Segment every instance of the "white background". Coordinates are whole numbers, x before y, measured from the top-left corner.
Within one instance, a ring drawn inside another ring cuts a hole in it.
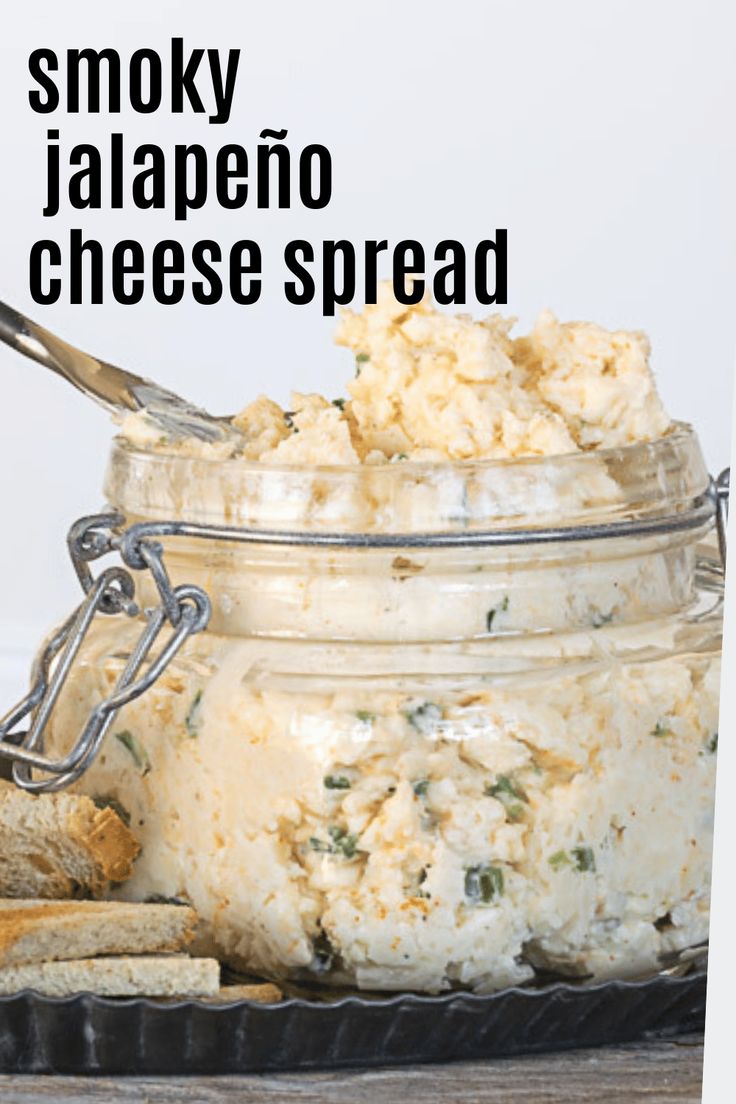
[[[217,412],[234,410],[264,389],[285,401],[290,385],[337,394],[351,370],[349,354],[331,346],[332,320],[322,318],[318,304],[297,309],[285,303],[279,257],[289,238],[418,238],[429,245],[446,236],[472,243],[505,226],[509,232],[509,308],[527,326],[542,307],[550,306],[563,318],[590,318],[610,326],[643,328],[650,334],[661,392],[671,413],[696,424],[712,471],[729,459],[736,285],[734,7],[727,0],[686,3],[675,0],[551,0],[311,2],[141,2],[107,5],[78,2],[30,2],[5,11],[0,54],[0,102],[3,106],[2,171],[0,175],[0,296],[89,350],[161,380]],[[6,692],[37,638],[78,596],[62,543],[70,520],[101,505],[101,477],[111,431],[104,414],[36,366],[1,348],[0,540],[0,692]],[[323,141],[334,154],[334,199],[324,212],[220,211],[213,204],[177,225],[168,212],[88,212],[43,219],[45,131],[59,126],[65,150],[75,141],[103,142],[111,130],[124,130],[129,148],[141,142],[202,142],[212,149],[232,141],[254,150],[261,128],[287,128],[292,149]],[[126,236],[143,241],[256,238],[267,256],[265,293],[257,307],[140,304],[85,307],[33,307],[27,288],[27,255],[34,240],[52,235],[62,242],[73,225],[109,245]],[[164,107],[155,116],[39,116],[28,107],[27,55],[35,47],[116,47],[125,59],[138,47],[156,47],[166,59],[173,34],[184,36],[187,47],[242,48],[233,116],[227,126],[209,126],[203,116],[171,116]]]
[[[509,309],[527,326],[545,305],[562,316],[648,330],[661,389],[670,412],[697,425],[712,470],[725,466],[729,450],[736,246],[736,162],[732,112],[736,89],[730,52],[735,23],[728,2],[508,2],[234,3],[133,2],[109,5],[79,2],[19,5],[0,44],[0,101],[3,105],[0,296],[90,351],[158,378],[217,412],[234,410],[265,388],[284,401],[291,385],[338,394],[352,370],[350,354],[330,343],[334,321],[322,318],[319,306],[291,307],[283,298],[282,245],[291,238],[418,238],[429,244],[454,236],[470,244],[505,226],[509,232]],[[0,543],[0,649],[30,648],[44,628],[71,606],[78,593],[62,547],[68,523],[101,505],[101,479],[111,430],[105,415],[60,381],[1,346],[0,367],[3,401],[0,463],[3,539]],[[145,141],[221,144],[237,141],[254,150],[261,129],[286,127],[294,151],[313,141],[327,143],[334,157],[334,199],[324,212],[203,209],[180,224],[162,211],[71,212],[45,220],[45,134],[58,126],[65,150],[75,141],[103,142],[111,130],[123,130],[129,147]],[[50,236],[63,241],[72,225],[109,245],[131,235],[148,244],[165,237],[259,240],[268,264],[263,298],[256,307],[177,305],[116,306],[108,293],[104,306],[34,306],[28,293],[27,256],[33,241]],[[172,116],[164,107],[153,116],[38,116],[28,106],[30,50],[115,46],[126,60],[134,49],[155,46],[166,60],[173,33],[191,47],[242,48],[233,115],[227,126],[210,126],[203,116]]]

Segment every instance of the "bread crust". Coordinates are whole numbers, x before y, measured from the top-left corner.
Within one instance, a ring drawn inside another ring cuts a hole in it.
[[[194,910],[186,906],[94,901],[44,901],[0,900],[0,968],[15,964],[29,964],[45,961],[86,958],[98,955],[129,955],[180,952],[192,941],[197,920]]]
[[[112,882],[122,882],[130,877],[140,846],[135,836],[115,809],[108,806],[99,808],[88,796],[66,793],[31,795],[6,782],[0,782],[0,897],[65,898],[88,894],[100,896]]]
[[[140,846],[134,835],[110,806],[99,810],[90,798],[78,795],[79,807],[68,816],[68,830],[71,838],[76,838],[88,852],[100,873],[91,887],[93,891],[101,889],[106,882],[122,882],[131,876],[135,859],[140,851]]]
[[[82,992],[90,992],[108,996],[189,997],[214,997],[219,991],[220,970],[219,963],[213,959],[172,956],[138,955],[45,962],[36,964],[12,966],[0,969],[0,994],[11,994],[28,988],[51,997],[63,997]]]

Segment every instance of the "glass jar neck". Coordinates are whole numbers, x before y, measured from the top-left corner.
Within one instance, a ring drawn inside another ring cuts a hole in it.
[[[620,449],[542,457],[463,463],[393,463],[376,466],[278,467],[235,459],[214,460],[184,453],[134,450],[122,440],[115,441],[105,481],[107,500],[127,516],[143,520],[184,519],[195,523],[293,531],[383,534],[458,533],[507,528],[532,529],[542,526],[583,525],[620,518],[670,516],[679,513],[708,488],[709,477],[696,436],[690,427],[680,423],[665,438]]]
[[[202,585],[214,602],[211,630],[229,635],[395,643],[479,640],[602,630],[665,618],[693,609],[697,603],[696,544],[709,526],[707,520],[698,529],[605,539],[505,546],[464,543],[451,547],[322,547],[251,544],[177,537],[163,541],[172,580]],[[695,435],[682,425],[668,437],[649,444],[596,453],[479,464],[393,464],[375,468],[275,469],[256,464],[137,452],[117,442],[105,485],[111,504],[125,515],[127,523],[171,519],[197,523],[291,531],[295,534],[342,533],[369,540],[390,533],[398,540],[424,532],[449,534],[463,542],[480,532],[617,524],[682,517],[710,482]]]

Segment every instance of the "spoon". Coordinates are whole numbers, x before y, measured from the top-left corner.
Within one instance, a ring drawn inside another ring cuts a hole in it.
[[[206,442],[227,441],[239,442],[243,435],[225,418],[215,417],[155,383],[107,363],[77,349],[0,301],[0,340],[17,351],[60,375],[118,419],[131,411],[142,411],[158,425],[169,439],[176,440],[193,437]]]

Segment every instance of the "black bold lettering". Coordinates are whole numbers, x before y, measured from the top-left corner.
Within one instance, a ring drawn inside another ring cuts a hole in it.
[[[80,111],[80,64],[85,61],[87,68],[87,94],[85,111],[97,114],[100,110],[100,83],[101,61],[107,62],[108,97],[106,110],[111,113],[120,112],[120,95],[121,73],[120,57],[116,50],[108,48],[100,51],[90,49],[76,50],[67,50],[67,111],[74,113]]]
[[[334,316],[336,304],[345,305],[353,300],[356,288],[356,275],[355,250],[351,242],[344,240],[325,241],[323,245],[322,302],[323,316]],[[339,291],[337,285],[337,269],[336,262],[339,255],[341,259],[341,286]]]
[[[143,279],[133,279],[128,289],[126,285],[126,277],[130,275],[137,276],[142,275],[144,271],[145,260],[143,247],[139,242],[132,240],[120,240],[114,247],[112,255],[112,290],[113,296],[117,302],[128,305],[140,302],[143,296],[145,284]],[[125,257],[129,252],[132,257],[129,263]]]
[[[216,107],[216,115],[210,115],[208,121],[212,123],[227,123],[231,112],[237,71],[240,55],[240,49],[229,49],[228,54],[227,70],[223,81],[219,52],[215,49],[207,50],[211,74]]]
[[[299,192],[302,205],[310,209],[320,209],[326,207],[332,196],[332,165],[331,154],[325,146],[318,144],[309,144],[301,151],[299,162]],[[318,190],[315,191],[312,162],[317,159],[319,174]]]
[[[228,209],[238,209],[245,205],[248,193],[247,177],[248,173],[248,160],[246,150],[240,145],[224,145],[217,153],[216,162],[216,196],[221,207]],[[237,184],[231,193],[228,181],[237,179],[247,182]],[[235,163],[231,169],[229,162],[232,157]]]
[[[146,168],[134,177],[132,185],[132,196],[135,206],[141,209],[154,208],[163,208],[165,204],[165,156],[163,151],[159,146],[152,144],[143,144],[136,149],[133,160],[135,165],[144,165],[150,159],[150,167]],[[147,187],[150,183],[150,192],[147,193]]]
[[[207,198],[207,153],[203,146],[196,144],[189,146],[178,144],[174,148],[174,211],[176,220],[186,220],[189,209],[201,209]],[[194,190],[190,192],[188,167],[190,156],[194,161]]]
[[[290,208],[290,152],[288,146],[280,142],[272,146],[261,144],[257,145],[257,207],[262,208],[268,208],[270,204],[270,165],[271,159],[275,154],[276,160],[276,177],[278,197],[278,207],[283,208]],[[261,132],[261,137],[270,136],[276,136],[281,139],[286,136],[286,131],[266,131]]]
[[[124,165],[123,133],[111,133],[110,165],[110,203],[112,209],[121,209],[123,205]]]
[[[397,244],[393,252],[392,277],[394,295],[398,302],[407,305],[415,304],[421,301],[425,290],[425,282],[422,278],[411,281],[407,289],[406,277],[423,274],[425,269],[425,257],[423,248],[419,242],[414,240],[404,240]]]
[[[74,305],[81,304],[84,300],[84,256],[89,255],[89,303],[100,304],[103,300],[103,249],[101,243],[95,239],[83,240],[82,229],[71,229],[70,234],[70,256],[69,261],[70,303]]]
[[[378,281],[377,268],[378,254],[388,249],[388,243],[386,239],[379,241],[365,241],[365,284],[364,295],[366,304],[375,304],[377,300],[377,285]]]
[[[230,293],[233,300],[240,305],[249,305],[258,301],[261,293],[262,281],[258,279],[251,279],[247,291],[243,288],[243,275],[261,274],[262,268],[262,262],[261,251],[256,242],[249,240],[241,240],[234,243],[230,253]],[[244,260],[244,254],[248,254],[248,262]]]
[[[183,273],[185,264],[183,248],[177,240],[166,239],[155,244],[152,257],[152,288],[155,300],[163,304],[170,305],[180,302],[184,293],[184,279],[173,279],[167,289],[167,276],[178,276]],[[167,263],[167,253],[171,253],[172,261]]]
[[[434,253],[434,261],[443,261],[451,257],[450,263],[437,270],[434,277],[433,286],[434,298],[438,304],[447,305],[455,303],[462,304],[467,303],[466,290],[466,256],[464,247],[458,241],[446,239],[438,243]]]
[[[209,285],[208,292],[203,281],[195,281],[192,285],[192,295],[196,302],[206,306],[219,302],[222,296],[223,287],[221,278],[204,255],[209,254],[210,260],[219,263],[222,258],[221,249],[217,242],[210,240],[202,240],[195,243],[192,252],[192,257],[195,268],[205,277]]]
[[[503,305],[507,304],[507,229],[496,229],[496,241],[486,240],[480,242],[476,248],[475,257],[475,296],[479,303],[486,305],[496,304]],[[490,292],[488,273],[488,258],[491,253],[494,254],[494,291]]]
[[[46,62],[46,68],[50,71],[58,71],[58,59],[56,53],[49,49],[36,49],[29,55],[29,73],[47,94],[44,100],[40,93],[34,90],[29,92],[29,103],[34,112],[48,114],[56,110],[59,104],[59,92],[54,81],[42,67],[42,63]]]
[[[51,217],[58,213],[59,209],[60,187],[59,183],[60,167],[59,146],[49,144],[47,152],[47,203],[42,212],[45,217]],[[47,136],[50,143],[59,138],[59,130],[49,130]]]
[[[131,56],[129,67],[129,94],[131,105],[137,113],[153,113],[160,107],[162,96],[162,69],[161,60],[157,52],[151,49],[138,49]],[[143,68],[145,64],[148,68],[147,81],[147,96],[143,90]]]
[[[61,289],[61,280],[57,278],[49,279],[48,284],[48,289],[44,290],[43,260],[46,252],[49,256],[49,266],[60,266],[62,261],[61,250],[59,246],[55,241],[47,239],[35,242],[31,249],[29,260],[29,280],[30,292],[34,302],[46,305],[56,303],[60,297]]]
[[[188,97],[192,110],[196,113],[204,113],[205,108],[196,88],[196,73],[204,54],[203,48],[192,51],[188,64],[184,67],[183,38],[172,38],[172,73],[171,77],[172,111],[176,113],[182,113],[184,109],[184,93]]]
[[[69,182],[69,198],[71,206],[76,209],[93,208],[99,209],[101,205],[101,185],[102,165],[100,152],[95,146],[88,144],[81,144],[73,147],[70,156],[70,164],[83,166],[79,171],[71,175]]]
[[[288,301],[294,305],[303,305],[312,302],[315,294],[315,284],[314,279],[298,258],[299,255],[308,263],[312,263],[314,259],[314,249],[308,241],[299,239],[289,242],[285,248],[284,257],[288,271],[298,277],[301,283],[301,291],[295,281],[287,281],[284,285],[285,294]]]

